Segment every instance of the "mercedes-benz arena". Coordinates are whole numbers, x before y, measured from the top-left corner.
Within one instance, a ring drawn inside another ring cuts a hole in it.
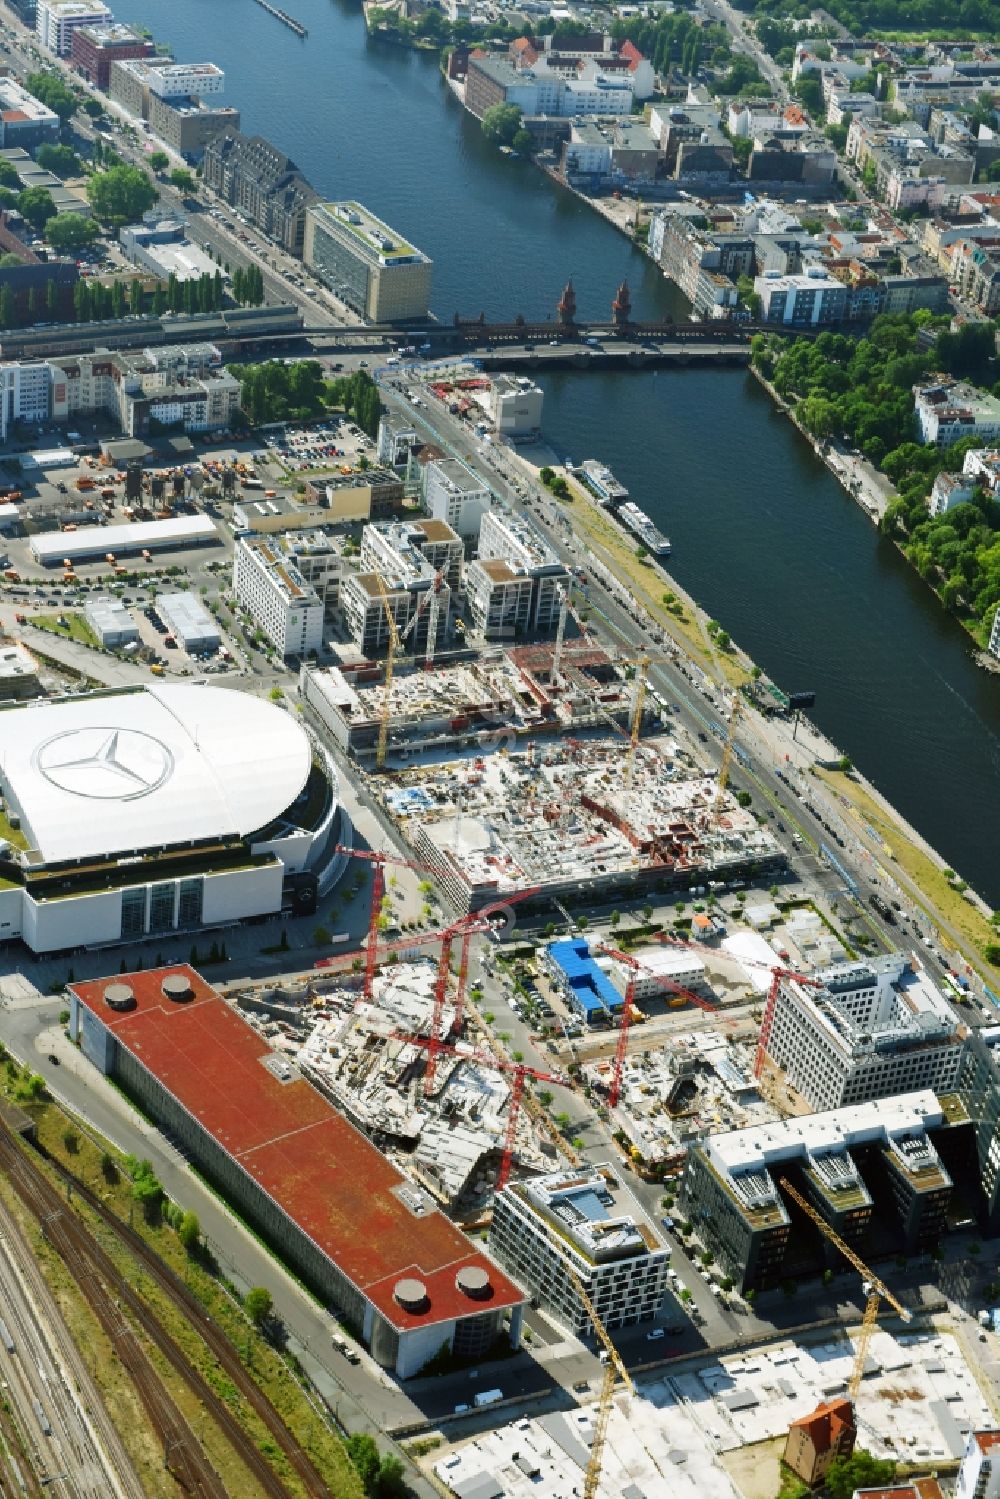
[[[6,826],[0,829],[0,942],[19,938],[36,953],[50,953],[225,925],[290,909],[306,913],[314,908],[320,874],[337,839],[339,814],[336,771],[291,713],[243,692],[207,685],[158,685],[13,705],[0,710],[0,789]]]
[[[306,1080],[285,1055],[274,1051],[188,964],[70,985],[70,1033],[85,1055],[160,1125],[283,1258],[368,1345],[375,1359],[402,1379],[415,1375],[446,1345],[459,1355],[479,1360],[502,1338],[518,1347],[527,1295],[444,1216],[422,1189],[406,1178]]]

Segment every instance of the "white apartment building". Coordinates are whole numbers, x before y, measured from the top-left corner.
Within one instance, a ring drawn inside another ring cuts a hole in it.
[[[1000,1430],[970,1431],[967,1441],[967,1446],[959,1471],[955,1489],[955,1499],[1000,1499]]]
[[[811,984],[785,977],[780,983],[766,1052],[815,1110],[824,1110],[929,1088],[941,1094],[955,1087],[961,1052],[958,1021],[940,992],[925,973],[915,971],[905,956],[896,952],[865,962],[848,962],[817,972]]]
[[[538,432],[541,426],[544,395],[542,389],[527,377],[500,375],[492,381],[489,396],[489,411],[497,432],[502,436],[516,440],[529,437]]]
[[[987,443],[1000,439],[1000,399],[979,388],[958,381],[943,381],[934,385],[914,388],[915,412],[921,441],[941,447],[950,446],[964,437],[975,437]]]
[[[567,570],[542,534],[528,517],[499,504],[483,516],[479,537],[478,559],[467,570],[470,609],[478,627],[488,633],[497,628],[497,610],[501,613],[501,625],[508,630],[542,632],[556,627]]]
[[[987,649],[996,659],[1000,660],[1000,609],[998,609],[993,622]]]
[[[377,441],[377,454],[379,462],[393,468],[405,466],[411,448],[417,444],[419,439],[415,426],[396,413],[385,411],[380,418]]]
[[[234,561],[234,590],[239,604],[245,608],[282,657],[293,655],[304,657],[309,651],[321,649],[323,638],[324,608],[322,600],[295,565],[267,537],[254,535],[237,537]]]
[[[612,1165],[584,1166],[578,1171],[555,1172],[528,1182],[510,1183],[496,1196],[489,1245],[492,1256],[530,1290],[541,1306],[578,1337],[592,1334],[592,1321],[569,1275],[572,1268],[606,1327],[611,1329],[653,1319],[662,1303],[669,1263],[669,1251]]]
[[[0,441],[5,442],[14,423],[19,422],[37,423],[48,421],[51,412],[52,382],[50,366],[43,361],[30,361],[21,363],[0,363]]]
[[[492,501],[491,492],[482,479],[457,459],[440,459],[427,464],[424,476],[424,499],[431,516],[448,524],[463,539],[474,539],[479,535],[482,518],[489,511]]]
[[[974,481],[965,475],[947,471],[943,471],[935,477],[928,503],[929,513],[935,517],[945,514],[958,505],[970,501],[974,491]]]
[[[407,650],[432,652],[450,631],[452,590],[460,585],[465,546],[453,529],[441,520],[369,524],[363,530],[359,573],[347,578],[340,592],[346,629],[355,645],[365,656],[377,656],[388,644],[390,633],[387,610],[399,636],[406,636]]]
[[[59,57],[68,57],[71,53],[73,32],[81,27],[107,24],[113,20],[112,10],[100,0],[38,0],[36,11],[36,33],[42,46]]]
[[[224,93],[225,72],[215,64],[210,62],[194,63],[180,63],[174,62],[150,70],[147,81],[150,92],[164,99],[179,97],[202,97]]]

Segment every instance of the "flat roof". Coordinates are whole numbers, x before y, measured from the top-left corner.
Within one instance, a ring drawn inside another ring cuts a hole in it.
[[[84,527],[73,533],[61,532],[35,535],[30,538],[31,550],[36,560],[43,563],[61,560],[65,557],[77,558],[146,549],[152,550],[166,546],[180,546],[219,539],[213,520],[203,514],[177,516],[163,521],[125,523],[121,525]]]
[[[343,1273],[396,1329],[404,1331],[524,1303],[526,1295],[437,1209],[414,1214],[400,1192],[418,1190],[304,1078],[283,1082],[264,1063],[273,1054],[259,1035],[187,964],[71,985],[77,996]],[[472,1299],[457,1286],[457,1273],[467,1266],[486,1270],[493,1295]],[[427,1289],[424,1310],[406,1311],[393,1297],[398,1280],[419,1279]],[[108,982],[129,984],[136,998],[136,1009],[122,1014],[111,1010],[103,998]],[[164,998],[162,982],[168,972],[186,976],[194,996],[185,1004]]]
[[[252,834],[286,811],[304,789],[312,763],[308,735],[294,717],[270,703],[241,692],[191,684],[151,684],[137,690],[40,701],[0,712],[0,780],[31,844],[48,864]]]

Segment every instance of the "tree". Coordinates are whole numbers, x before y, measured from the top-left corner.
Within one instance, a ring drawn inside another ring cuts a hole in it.
[[[157,189],[147,173],[138,168],[126,165],[116,165],[105,171],[94,173],[87,185],[87,196],[99,219],[116,227],[138,220],[158,199]]]
[[[409,1491],[405,1479],[405,1471],[401,1460],[392,1454],[388,1454],[382,1457],[375,1482],[374,1493],[377,1499],[403,1499]]]
[[[79,103],[77,94],[64,83],[60,76],[53,72],[35,72],[27,75],[24,81],[28,91],[59,116],[61,123],[65,124],[75,114]]]
[[[273,1299],[271,1293],[265,1287],[252,1287],[246,1294],[244,1298],[244,1308],[254,1323],[259,1327],[267,1320],[273,1310]]]
[[[197,188],[194,176],[190,171],[184,168],[175,168],[169,174],[169,182],[181,192],[193,192]]]
[[[515,133],[511,142],[513,149],[522,155],[528,156],[533,153],[535,142],[531,132],[521,127]]]
[[[32,187],[20,192],[18,199],[18,208],[23,217],[37,232],[41,232],[47,221],[56,215],[57,211],[51,195],[47,189],[40,187]]]
[[[851,1495],[858,1489],[884,1487],[891,1483],[896,1473],[896,1463],[889,1459],[877,1459],[863,1449],[856,1449],[851,1457],[836,1457],[831,1464],[826,1477],[825,1487],[831,1499],[851,1499]]]
[[[82,171],[82,163],[74,150],[67,145],[46,143],[38,147],[35,157],[38,165],[60,177],[67,177],[77,175]]]
[[[192,1211],[185,1211],[177,1228],[178,1239],[189,1254],[194,1252],[199,1245],[201,1234],[200,1225],[197,1215]]]
[[[376,1492],[375,1488],[381,1464],[377,1445],[372,1437],[365,1433],[354,1433],[348,1439],[346,1445],[347,1454],[358,1474],[366,1495],[372,1495]]]
[[[94,220],[84,215],[72,212],[57,213],[49,218],[45,226],[45,234],[49,243],[54,249],[75,252],[98,237],[98,227]]]
[[[496,145],[511,145],[515,136],[521,128],[522,111],[517,105],[497,104],[487,109],[482,118],[482,131],[487,140]]]
[[[150,154],[148,160],[150,168],[155,172],[160,172],[165,170],[169,165],[169,157],[167,153],[161,150],[156,150]]]

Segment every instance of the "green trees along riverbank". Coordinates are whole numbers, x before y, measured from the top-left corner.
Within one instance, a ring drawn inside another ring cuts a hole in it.
[[[821,440],[843,440],[884,472],[898,490],[880,525],[980,645],[985,645],[1000,601],[1000,504],[978,485],[969,500],[934,518],[927,503],[936,476],[943,471],[960,471],[966,451],[987,445],[973,437],[944,450],[918,442],[912,386],[939,374],[952,375],[1000,392],[1000,370],[995,351],[996,326],[991,323],[975,324],[951,334],[948,320],[923,311],[908,315],[887,315],[876,319],[862,339],[826,332],[814,340],[788,340],[776,335],[758,335],[753,341],[753,362],[809,434]]]

